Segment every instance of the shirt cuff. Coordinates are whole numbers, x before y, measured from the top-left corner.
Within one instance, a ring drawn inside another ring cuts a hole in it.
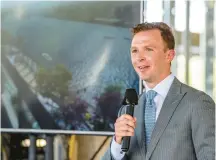
[[[119,160],[123,159],[123,158],[125,154],[126,153],[122,151],[121,148],[121,144],[119,144],[115,141],[115,137],[113,137],[111,145],[111,153],[113,157],[115,160]]]

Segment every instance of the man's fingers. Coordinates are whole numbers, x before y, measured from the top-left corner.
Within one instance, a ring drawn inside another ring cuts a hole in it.
[[[118,128],[122,126],[129,126],[133,128],[135,128],[135,123],[133,121],[129,120],[123,120],[115,123],[115,128]]]
[[[124,114],[120,116],[116,121],[116,122],[126,119],[134,121],[136,120],[131,116],[127,114]]]
[[[129,115],[125,114],[121,116],[117,119],[115,125],[114,123],[115,127],[115,134],[118,140],[119,143],[120,141],[119,139],[123,138],[121,137],[129,136],[133,136],[135,131],[134,131],[136,124],[136,118],[133,117]]]
[[[120,132],[116,132],[116,136],[121,137],[130,136],[134,136],[134,132],[124,131],[118,131]]]
[[[123,132],[123,131],[132,132],[133,133],[134,132],[134,128],[131,127],[127,125],[128,126],[122,126],[118,128],[116,128],[117,133],[118,131]]]

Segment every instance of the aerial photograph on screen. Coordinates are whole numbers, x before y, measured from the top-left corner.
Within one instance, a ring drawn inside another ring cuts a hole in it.
[[[140,21],[140,1],[109,1],[105,2],[99,1],[66,1],[62,2],[58,1],[3,1],[1,4],[1,128],[6,129],[22,129],[82,131],[100,131],[107,132],[114,131],[114,124],[126,90],[128,88],[135,88],[138,94],[139,79],[132,66],[130,58],[131,28]]]

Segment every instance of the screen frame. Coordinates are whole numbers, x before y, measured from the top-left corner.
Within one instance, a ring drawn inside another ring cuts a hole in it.
[[[66,134],[83,135],[89,135],[106,136],[113,136],[114,134],[114,132],[104,131],[85,131],[73,130],[69,130],[45,129],[29,129],[11,128],[3,128],[1,127],[0,129],[1,133],[20,133],[37,134]],[[144,12],[146,4],[147,3],[143,0],[140,0],[140,23],[144,22],[145,12]],[[137,94],[141,94],[143,91],[143,83],[141,79],[139,77],[139,93]],[[1,122],[0,124],[1,126]]]

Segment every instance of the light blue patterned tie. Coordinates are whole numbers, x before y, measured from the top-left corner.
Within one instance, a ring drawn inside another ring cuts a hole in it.
[[[154,99],[157,94],[157,92],[152,90],[149,90],[146,94],[145,112],[145,130],[146,146],[148,147],[149,142],[150,144],[151,136],[152,132],[155,125],[156,119],[156,105],[154,101]]]

